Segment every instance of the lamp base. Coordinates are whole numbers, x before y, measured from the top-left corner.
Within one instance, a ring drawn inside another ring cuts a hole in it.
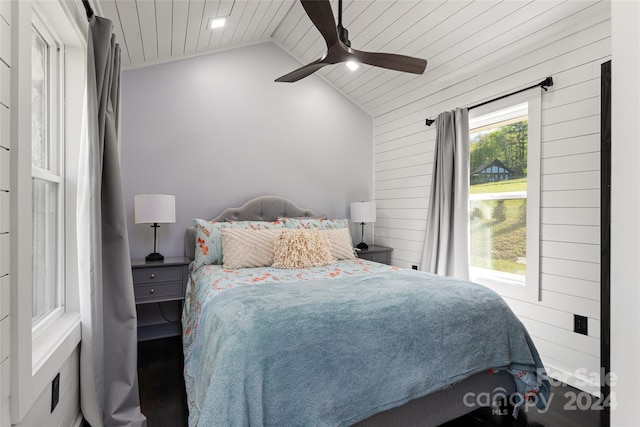
[[[366,243],[362,242],[361,242],[355,247],[361,250],[368,250],[368,245]]]
[[[145,261],[149,262],[158,261],[162,261],[164,260],[164,256],[159,253],[155,252],[153,253],[151,253],[145,257]]]

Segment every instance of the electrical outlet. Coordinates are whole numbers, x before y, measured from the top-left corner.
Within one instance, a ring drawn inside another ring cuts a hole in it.
[[[418,266],[417,265],[413,265],[410,267],[414,270],[418,270]]]
[[[51,408],[51,413],[53,412],[59,401],[60,394],[59,389],[60,377],[60,373],[58,373],[52,382],[52,387]]]
[[[588,335],[588,326],[587,317],[574,314],[574,332],[585,335]]]

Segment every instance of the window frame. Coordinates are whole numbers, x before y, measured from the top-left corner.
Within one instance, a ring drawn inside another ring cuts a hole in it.
[[[64,43],[43,17],[38,8],[34,6],[32,18],[32,31],[36,32],[46,45],[48,50],[47,57],[47,106],[46,113],[47,125],[46,143],[48,147],[48,168],[42,168],[32,163],[32,180],[38,179],[44,182],[56,184],[57,189],[56,206],[57,219],[56,230],[56,251],[55,255],[56,271],[55,283],[57,298],[56,307],[32,324],[33,338],[36,339],[65,313],[65,242],[66,238],[65,221],[65,149],[64,97],[65,89],[64,83],[65,68]],[[32,281],[32,287],[36,285]]]
[[[469,112],[470,121],[479,117],[498,112],[520,104],[528,103],[528,119],[527,180],[526,239],[526,251],[527,255],[526,272],[524,280],[518,275],[469,266],[470,280],[488,287],[503,296],[536,302],[540,300],[540,191],[541,169],[541,124],[542,120],[541,89],[537,89],[521,93],[474,109]],[[475,196],[470,194],[470,200]],[[502,120],[496,120],[497,124]]]

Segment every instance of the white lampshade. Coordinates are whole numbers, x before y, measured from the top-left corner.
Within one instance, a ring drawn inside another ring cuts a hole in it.
[[[151,194],[144,194],[140,195],[136,195],[134,199],[134,215],[136,224],[143,223],[175,223],[175,196],[171,195]]]
[[[350,217],[352,222],[361,223],[367,223],[376,221],[376,209],[375,202],[354,202],[350,204]]]

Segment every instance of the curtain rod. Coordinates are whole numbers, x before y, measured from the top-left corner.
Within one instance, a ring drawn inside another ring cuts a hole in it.
[[[553,77],[547,77],[546,79],[539,83],[520,90],[509,93],[493,99],[488,100],[478,104],[468,107],[468,111],[473,109],[508,97],[537,87],[540,87],[547,91],[549,87],[553,86]],[[435,121],[435,119],[428,119],[428,117],[425,121],[426,126],[431,126]]]
[[[82,0],[82,2],[86,11],[87,19],[89,20],[93,17],[94,13],[88,0]]]

